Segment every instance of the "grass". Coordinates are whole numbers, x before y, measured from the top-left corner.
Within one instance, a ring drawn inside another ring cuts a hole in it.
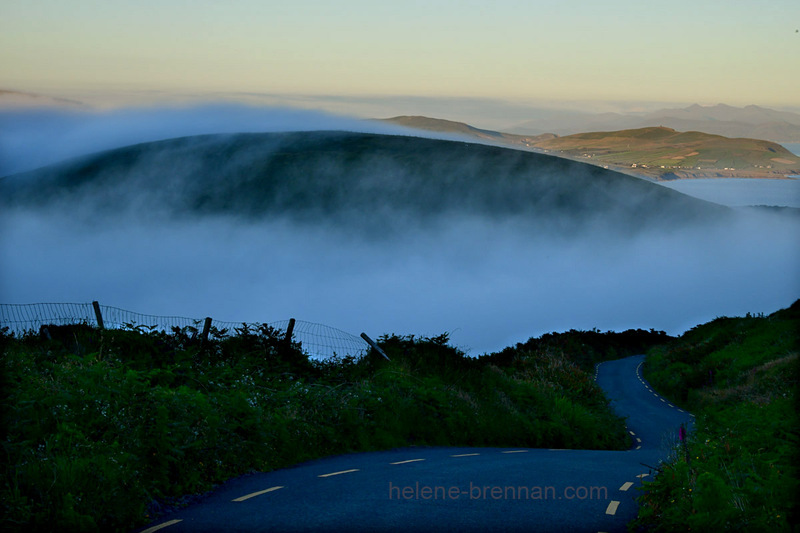
[[[191,328],[162,333],[134,329],[101,331],[85,325],[49,327],[50,340],[32,333],[21,337],[1,335],[3,452],[0,526],[5,531],[126,531],[149,522],[173,506],[180,505],[229,478],[254,471],[266,471],[333,454],[415,445],[493,446],[622,449],[628,445],[622,420],[611,412],[606,399],[591,377],[591,361],[570,359],[592,340],[597,358],[616,355],[620,339],[608,333],[608,351],[601,347],[604,334],[595,331],[553,334],[486,357],[471,358],[449,345],[447,335],[427,339],[393,335],[379,339],[391,362],[373,355],[357,360],[346,356],[323,362],[309,360],[298,345],[282,343],[283,334],[266,325],[240,328],[233,332],[212,331],[212,339],[203,349]]]
[[[634,164],[655,167],[659,173],[665,173],[666,169],[673,168],[714,170],[735,169],[739,171],[773,171],[786,172],[798,168],[798,158],[779,144],[756,139],[732,138],[698,132],[678,132],[664,127],[652,127],[640,129],[606,132],[583,133],[539,141],[536,146],[544,149],[559,150],[576,157],[592,153],[592,159],[599,162],[628,167]]]
[[[640,501],[640,512],[631,529],[649,531],[728,530],[737,531],[797,531],[800,520],[798,513],[798,445],[800,441],[797,413],[797,389],[800,378],[798,355],[800,343],[800,306],[800,300],[789,308],[770,315],[718,319],[690,330],[678,339],[650,352],[644,370],[645,377],[662,393],[696,414],[696,427],[687,440],[687,444],[651,483],[646,483]]]

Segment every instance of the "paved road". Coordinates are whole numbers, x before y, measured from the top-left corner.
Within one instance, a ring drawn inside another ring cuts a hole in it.
[[[641,377],[640,368],[644,355],[599,364],[597,378],[619,414],[627,416],[632,449],[625,451],[564,450],[497,448],[406,448],[381,452],[351,454],[313,461],[282,470],[238,478],[223,485],[200,502],[163,518],[142,531],[165,533],[239,531],[487,531],[626,531],[625,524],[636,516],[636,487],[654,473],[650,468],[668,455],[681,423],[691,424],[691,415],[675,407],[655,394]]]

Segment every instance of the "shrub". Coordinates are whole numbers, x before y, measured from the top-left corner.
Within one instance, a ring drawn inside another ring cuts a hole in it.
[[[193,328],[174,329],[170,334],[132,327],[127,331],[99,330],[83,327],[59,330],[49,340],[33,334],[20,337],[2,336],[2,399],[3,445],[2,526],[4,530],[49,531],[55,522],[64,531],[119,531],[151,521],[158,513],[235,475],[279,468],[313,458],[352,451],[383,449],[411,444],[621,448],[627,444],[623,421],[611,413],[607,402],[587,372],[580,369],[562,350],[517,351],[507,363],[495,357],[471,358],[449,344],[446,334],[433,338],[390,335],[380,339],[391,359],[345,357],[322,362],[310,361],[296,345],[283,344],[281,333],[266,326],[238,328],[231,336],[220,331],[202,347]]]

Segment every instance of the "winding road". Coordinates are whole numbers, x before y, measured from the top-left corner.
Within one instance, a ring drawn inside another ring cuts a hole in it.
[[[330,457],[271,472],[242,477],[227,482],[198,503],[166,516],[139,532],[143,533],[309,531],[536,531],[599,532],[626,531],[626,524],[637,515],[636,489],[654,473],[653,468],[673,451],[681,423],[691,424],[693,416],[658,396],[641,376],[642,355],[598,364],[596,379],[619,414],[626,417],[632,445],[629,451],[568,450],[515,448],[439,448],[417,447]]]

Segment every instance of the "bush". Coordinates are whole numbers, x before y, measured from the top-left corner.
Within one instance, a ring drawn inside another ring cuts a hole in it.
[[[380,342],[392,361],[370,356],[359,359],[345,357],[322,362],[310,361],[297,346],[282,344],[282,334],[266,326],[238,328],[231,336],[220,333],[202,347],[193,328],[177,329],[168,334],[133,328],[127,331],[98,330],[83,326],[59,331],[48,340],[32,334],[19,338],[2,335],[2,399],[3,443],[2,528],[7,531],[49,531],[55,522],[64,531],[121,531],[153,520],[157,514],[240,473],[271,470],[325,455],[409,445],[468,445],[623,448],[628,444],[622,420],[611,413],[606,400],[589,375],[559,351],[517,352],[507,365],[491,357],[473,359],[448,344],[447,335],[431,338],[384,336]]]
[[[797,453],[800,437],[796,407],[797,389],[800,379],[798,352],[800,345],[800,304],[800,300],[791,307],[766,317],[721,318],[694,328],[667,346],[651,351],[644,368],[645,375],[654,386],[697,415],[694,432],[689,437],[686,451],[665,465],[653,482],[646,483],[635,528],[657,531],[715,530],[754,531],[794,531],[800,520],[797,509],[798,493]]]

